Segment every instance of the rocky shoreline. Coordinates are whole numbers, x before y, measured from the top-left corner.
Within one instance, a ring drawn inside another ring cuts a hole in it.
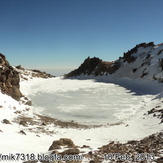
[[[80,155],[86,160],[90,163],[102,163],[105,159],[105,161],[116,162],[123,162],[127,163],[134,162],[140,162],[144,163],[151,162],[162,163],[163,159],[163,133],[161,132],[159,133],[153,134],[138,141],[134,140],[133,141],[129,141],[126,143],[122,143],[113,141],[106,145],[104,145],[96,150],[92,150],[90,146],[85,145],[81,146],[76,146],[72,140],[68,138],[62,138],[59,140],[55,140],[49,148],[49,156],[50,154],[67,155]],[[48,135],[52,135],[56,133],[53,131],[48,130],[48,126],[51,125],[55,125],[62,128],[71,128],[84,129],[88,129],[96,127],[102,127],[95,125],[91,126],[79,124],[74,122],[68,122],[62,121],[49,117],[43,115],[35,114],[35,118],[34,119],[29,117],[18,116],[13,122],[23,126],[24,126],[24,130],[20,130],[20,134],[27,135],[26,131],[30,132],[34,132],[38,138],[40,134],[44,133]],[[50,162],[55,163],[60,163],[63,161],[40,161],[44,163]],[[65,162],[76,163],[80,163],[83,161],[67,161]],[[39,161],[26,161],[28,162],[23,162],[26,163],[35,163]],[[128,159],[124,160],[127,155]],[[111,124],[114,125],[121,125],[119,124]]]
[[[98,150],[92,151],[90,146],[84,145],[80,147],[81,146],[76,146],[71,139],[67,138],[62,138],[59,140],[55,140],[49,148],[50,154],[71,155],[82,155],[82,157],[86,159],[89,163],[102,163],[102,161],[106,160],[112,162],[123,162],[127,163],[132,162],[140,162],[144,163],[151,162],[162,163],[163,159],[162,154],[163,156],[163,149],[162,151],[163,143],[163,133],[161,132],[159,133],[153,134],[141,140],[137,141],[133,140],[134,141],[128,141],[127,143],[111,142],[108,144],[98,148]],[[37,127],[35,131],[33,131],[29,128],[28,127],[28,131],[36,133],[39,138],[39,133],[43,133],[52,135],[56,133],[44,129],[46,125],[54,124],[60,126],[58,127],[67,128],[68,126],[71,128],[77,127],[78,129],[81,128],[87,129],[91,126],[86,126],[82,125],[72,122],[64,122],[48,117],[40,115],[36,115],[40,118],[40,122],[32,120],[32,119],[26,117],[22,118],[19,124],[27,127],[26,124],[35,125],[39,123],[41,127]],[[44,163],[50,162],[55,163],[59,163],[62,161],[40,161]],[[67,161],[65,162],[76,163],[80,163],[83,161]],[[35,163],[38,161],[28,161],[25,163]],[[20,132],[21,134],[25,134],[27,132],[25,130]],[[127,156],[129,160],[125,160],[124,156]],[[82,152],[86,149],[87,152]],[[101,126],[97,126],[95,127],[99,127]],[[119,156],[116,155],[119,154]],[[109,156],[106,155],[108,154]],[[122,158],[123,155],[123,160]]]

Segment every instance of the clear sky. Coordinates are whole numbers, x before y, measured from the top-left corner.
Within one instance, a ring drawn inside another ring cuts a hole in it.
[[[105,60],[110,61],[114,60],[123,55],[123,52],[127,51],[132,48],[138,43],[154,41],[155,44],[162,43],[163,33],[163,0],[0,0],[0,52],[6,55],[7,58],[12,65],[21,65],[27,68],[66,68],[79,66],[87,56],[93,57],[95,56]]]

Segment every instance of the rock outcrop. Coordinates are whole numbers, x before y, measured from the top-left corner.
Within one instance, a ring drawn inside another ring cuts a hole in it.
[[[34,70],[30,70],[33,72],[32,77],[46,78],[49,78],[56,77],[48,73],[40,71],[41,70],[32,69]]]
[[[91,75],[95,76],[104,75],[110,75],[114,78],[118,78],[125,77],[133,79],[137,79],[139,78],[147,80],[156,80],[159,82],[163,82],[163,44],[160,44],[156,45],[152,42],[148,42],[150,43],[142,43],[137,45],[133,48],[127,52],[124,53],[122,57],[119,57],[119,59],[113,62],[107,62],[95,57],[93,58],[88,57],[79,67],[79,68],[65,75],[65,77],[74,77],[84,75]]]
[[[0,88],[2,92],[8,95],[9,95],[15,99],[18,100],[22,97],[22,95],[19,89],[19,83],[20,81],[19,74],[9,63],[6,59],[6,57],[2,54],[0,52]]]
[[[112,161],[115,159],[114,154],[117,153],[126,154],[130,155],[133,163],[133,161],[138,162],[153,162],[161,163],[162,161],[161,152],[163,144],[163,133],[161,132],[162,133],[157,133],[149,136],[139,141],[135,141],[133,140],[123,144],[115,142],[111,142],[107,145],[102,146],[99,151],[100,155],[108,153],[112,153],[113,158]],[[119,158],[115,160],[118,162],[120,160]]]
[[[16,71],[20,73],[21,78],[26,79],[24,80],[29,80],[26,78],[30,77],[31,78],[35,77],[40,78],[51,78],[55,77],[55,76],[45,72],[39,71],[41,70],[31,69],[26,69],[24,68],[20,65],[19,65],[15,67]]]
[[[62,138],[59,140],[53,141],[52,145],[50,146],[49,150],[61,149],[62,146],[67,146],[67,148],[75,148],[75,146],[72,140],[67,138]]]
[[[59,140],[53,141],[52,145],[50,146],[49,151],[52,151],[52,155],[53,154],[57,153],[63,155],[61,156],[66,155],[77,155],[81,152],[80,151],[75,145],[71,139],[67,138],[62,138]],[[60,153],[59,150],[62,149],[62,150]]]
[[[106,75],[114,73],[120,66],[118,62],[107,62],[103,61],[100,59],[96,57],[92,58],[88,57],[79,67],[79,68],[65,75],[65,77],[72,77],[82,75],[93,75],[97,76],[100,75],[104,75],[104,74]]]
[[[134,62],[136,58],[133,56],[132,55],[132,54],[137,53],[139,48],[146,48],[155,46],[153,42],[148,42],[150,43],[141,43],[137,45],[133,48],[127,52],[122,55],[124,56],[120,59],[123,59],[125,63],[126,60],[128,63]]]

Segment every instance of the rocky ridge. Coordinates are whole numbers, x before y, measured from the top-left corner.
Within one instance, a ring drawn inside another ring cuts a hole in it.
[[[156,45],[152,42],[148,43],[142,43],[137,45],[133,48],[127,52],[123,53],[123,57],[119,57],[119,59],[115,61],[111,62],[102,61],[101,59],[95,57],[93,58],[88,57],[79,67],[79,68],[65,75],[65,77],[74,77],[84,75],[91,75],[95,76],[104,75],[108,75],[116,78],[127,77],[133,79],[139,79],[137,78],[152,80],[156,80],[159,82],[163,82],[163,44],[160,44]]]
[[[71,77],[83,75],[92,75],[97,76],[102,75],[106,75],[114,73],[119,67],[120,66],[118,62],[109,62],[103,61],[100,59],[96,57],[92,58],[88,57],[79,67],[79,68],[65,75],[65,77]]]
[[[19,66],[14,67],[17,72],[19,72],[20,76],[21,79],[28,80],[28,78],[32,78],[31,79],[35,77],[40,78],[51,78],[56,77],[48,73],[40,71],[41,70],[31,69],[27,69],[23,68],[20,64]]]
[[[49,78],[56,77],[52,75],[45,72],[41,72],[41,71],[35,69],[31,70],[28,70],[19,65],[15,67],[10,65],[5,56],[1,52],[0,54],[0,88],[1,92],[10,96],[16,100],[18,101],[21,100],[24,104],[28,104],[31,105],[31,101],[26,97],[23,96],[19,88],[20,88],[20,80],[27,80],[30,78],[35,78],[33,77],[42,78]]]

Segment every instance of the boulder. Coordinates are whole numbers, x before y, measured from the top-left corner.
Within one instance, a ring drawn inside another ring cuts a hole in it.
[[[76,155],[80,153],[79,149],[75,148],[71,148],[73,149],[68,149],[61,153],[63,155]]]
[[[26,135],[26,133],[22,130],[21,129],[19,133],[23,135]]]
[[[25,120],[21,121],[20,120],[19,125],[25,126],[23,127],[28,127],[28,125],[27,121],[23,121]]]
[[[67,147],[71,148],[75,147],[75,146],[72,140],[67,138],[62,138],[59,140],[63,142],[63,145],[67,145]]]
[[[27,105],[32,106],[32,102],[33,101],[29,100],[24,104]]]
[[[2,123],[7,124],[11,124],[9,120],[5,119],[4,120],[3,118]]]
[[[52,145],[50,146],[49,150],[61,149],[61,146],[65,146],[69,148],[75,148],[75,146],[72,140],[67,138],[62,138],[59,140],[53,141]]]

